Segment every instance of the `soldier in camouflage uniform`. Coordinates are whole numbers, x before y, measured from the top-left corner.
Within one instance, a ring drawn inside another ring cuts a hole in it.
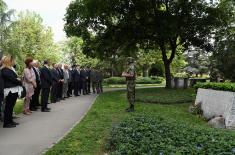
[[[123,72],[122,76],[125,77],[126,77],[127,85],[127,98],[130,105],[130,107],[125,110],[128,112],[132,112],[134,111],[135,95],[135,82],[136,78],[135,65],[134,59],[132,57],[128,57],[130,58],[127,58],[127,71],[125,72]]]

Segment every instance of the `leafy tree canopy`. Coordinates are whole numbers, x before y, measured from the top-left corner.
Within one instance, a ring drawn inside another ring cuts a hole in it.
[[[121,55],[134,55],[138,50],[138,48],[154,48],[159,47],[161,51],[161,56],[164,63],[166,80],[166,87],[171,87],[171,74],[170,65],[175,57],[179,46],[184,46],[187,50],[187,46],[191,45],[202,48],[206,50],[213,50],[210,42],[213,37],[213,33],[219,28],[228,25],[234,9],[232,6],[233,0],[221,0],[216,2],[212,1],[208,2],[204,0],[192,0],[188,1],[182,0],[173,1],[167,0],[74,0],[67,9],[65,30],[68,36],[79,36],[83,38],[84,42],[83,51],[92,56],[98,56],[102,58],[109,57],[114,54]]]
[[[15,21],[11,23],[8,27],[7,35],[6,35],[4,43],[2,46],[2,49],[5,54],[10,54],[16,57],[20,71],[24,66],[24,59],[27,57],[31,57],[40,61],[42,61],[46,59],[51,61],[52,62],[57,62],[60,60],[60,56],[58,52],[58,48],[53,39],[53,34],[51,28],[45,26],[44,27],[42,18],[37,14],[36,13],[27,11],[28,12],[23,12],[19,13]]]

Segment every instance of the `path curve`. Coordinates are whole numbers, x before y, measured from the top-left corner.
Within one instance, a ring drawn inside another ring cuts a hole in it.
[[[15,128],[9,129],[5,129],[0,126],[0,155],[37,155],[41,154],[50,147],[63,137],[82,119],[94,102],[97,96],[98,95],[89,95],[87,96],[73,97],[59,103],[53,104],[48,105],[52,109],[50,113],[35,112],[30,116],[26,116],[20,115],[20,119],[15,120],[21,124]],[[0,124],[2,127],[2,122]]]
[[[25,116],[21,114],[19,119],[15,120],[21,124],[15,128],[9,129],[5,129],[1,127],[3,123],[0,123],[0,155],[39,155],[46,151],[70,132],[72,128],[80,122],[89,110],[93,104],[97,96],[94,94],[92,95],[76,97],[73,97],[59,103],[48,105],[52,109],[50,113],[35,112],[30,116]],[[114,91],[124,90],[127,88],[113,88],[109,89],[105,89],[105,92]],[[152,87],[140,87],[136,89],[147,88],[154,88]],[[159,87],[158,85],[153,87]]]

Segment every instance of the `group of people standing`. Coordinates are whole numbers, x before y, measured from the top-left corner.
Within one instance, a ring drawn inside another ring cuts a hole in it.
[[[103,92],[102,84],[103,78],[102,73],[98,69],[86,67],[82,67],[78,65],[70,66],[66,64],[52,64],[52,67],[50,67],[49,61],[44,61],[42,67],[39,61],[28,58],[24,61],[26,66],[21,77],[18,75],[15,69],[15,61],[13,57],[9,56],[4,56],[1,60],[0,83],[0,105],[1,117],[3,121],[3,128],[11,128],[15,127],[20,124],[13,121],[13,110],[15,105],[18,98],[24,98],[24,108],[23,113],[26,115],[31,115],[33,111],[37,111],[41,107],[41,112],[50,112],[51,109],[48,106],[50,99],[50,103],[56,103],[66,99],[74,95],[76,97],[82,95],[88,95],[92,93],[99,93]]]
[[[53,68],[51,70],[52,83],[51,90],[51,103],[55,103],[70,97],[73,95],[76,97],[81,95],[87,95],[91,94],[91,85],[92,87],[92,92],[95,93],[99,94],[99,93],[103,92],[102,84],[103,78],[103,76],[101,72],[94,68],[84,67],[79,66],[81,65],[74,65],[71,67],[65,64],[63,70],[62,68],[62,64],[52,64]]]

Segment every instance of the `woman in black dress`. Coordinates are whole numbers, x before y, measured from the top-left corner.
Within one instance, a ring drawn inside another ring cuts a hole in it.
[[[22,83],[17,74],[13,66],[15,65],[15,63],[14,59],[10,56],[4,56],[2,59],[2,65],[1,70],[2,76],[4,83],[4,91],[5,101],[4,118],[4,122],[3,127],[6,128],[11,128],[16,127],[17,123],[13,121],[13,110],[17,100],[18,96],[20,96],[22,92]]]

